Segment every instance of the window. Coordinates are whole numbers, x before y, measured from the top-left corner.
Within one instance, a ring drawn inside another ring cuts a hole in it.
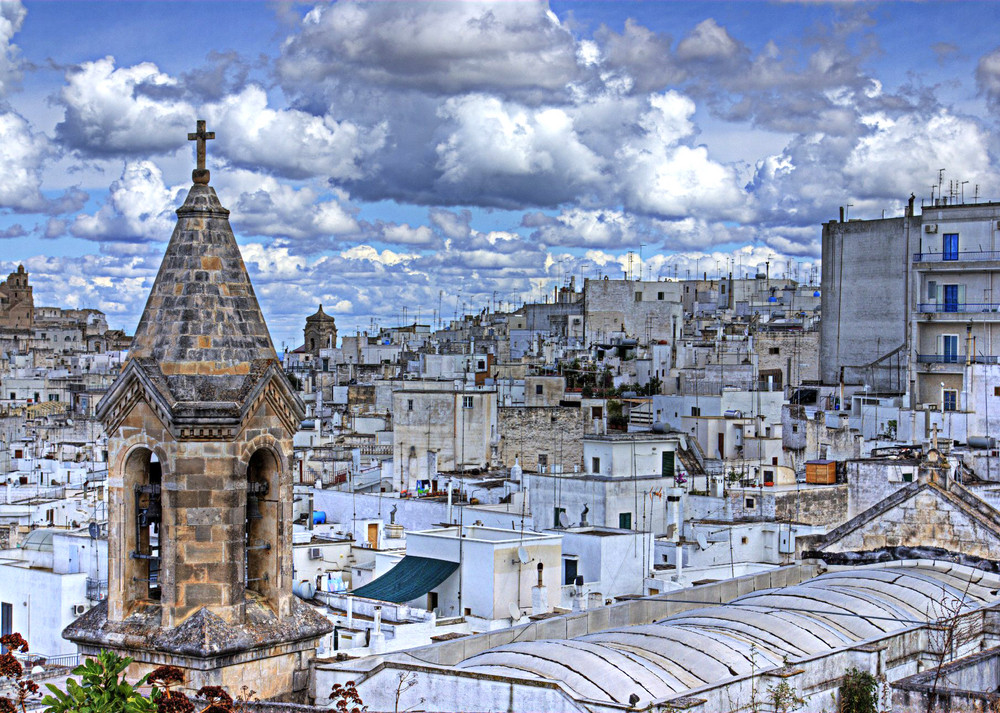
[[[535,395],[539,395],[543,394],[543,386],[540,384],[536,384],[535,389]]]
[[[995,386],[994,389],[994,396],[996,396],[1000,397],[1000,386]]]
[[[57,394],[49,394],[47,399],[51,402],[58,402],[59,400],[59,395]]]
[[[40,402],[40,397],[39,392],[34,392],[34,396],[33,401],[36,403]]]
[[[412,399],[408,399],[407,402],[407,411],[413,411],[413,407],[414,403]]]
[[[636,292],[635,295],[635,302],[641,302],[642,300],[642,292]]]
[[[661,454],[661,477],[674,477],[675,473],[675,455],[673,451],[663,451]]]
[[[691,409],[691,416],[696,417],[700,416],[700,407],[696,407],[692,406]]]
[[[959,234],[946,234],[943,235],[943,251],[942,260],[958,260],[959,254]]]
[[[957,390],[945,389],[942,393],[942,411],[948,411],[953,412],[957,410]]]
[[[945,284],[943,287],[943,312],[956,312],[960,311],[959,306],[961,301],[959,294],[959,284]]]
[[[658,292],[657,295],[657,300],[659,301],[663,301],[664,299],[664,292]]]
[[[594,406],[591,410],[591,415],[592,419],[599,419],[603,418],[603,407],[599,406]],[[999,391],[997,395],[1000,395]],[[996,388],[1000,389],[1000,387]]]
[[[547,454],[538,454],[538,464],[539,468],[543,468],[548,466],[548,458]]]
[[[566,511],[565,508],[559,507],[554,507],[554,527],[561,527],[561,520],[565,514]]]
[[[755,502],[754,498],[746,498],[745,501],[745,508],[748,509],[754,509],[755,507]]]
[[[798,433],[798,425],[792,425],[792,433]]]
[[[619,529],[632,529],[632,512],[619,513]]]
[[[721,294],[726,294],[726,288],[727,286],[724,282],[720,287]]]
[[[462,402],[463,408],[468,409],[473,409],[473,396],[463,396],[463,400]]]
[[[770,347],[768,351],[769,355],[776,355],[780,354],[780,348],[778,347]]]
[[[0,635],[4,636],[13,633],[12,603],[2,602],[0,605]],[[4,646],[2,650],[5,654],[7,649]]]
[[[742,536],[741,539],[741,544],[745,545],[748,544],[748,537],[746,536]]]
[[[601,462],[599,457],[592,457],[592,473],[596,474],[600,473]]]
[[[941,335],[941,354],[942,362],[947,363],[958,363],[958,335]]]
[[[573,585],[578,573],[578,560],[575,558],[570,558],[568,557],[563,559],[564,569],[564,585]]]
[[[928,281],[927,286],[927,301],[937,301],[937,281]]]
[[[484,371],[486,367],[486,362],[482,360],[478,360],[480,361],[477,361],[477,370],[480,371]]]

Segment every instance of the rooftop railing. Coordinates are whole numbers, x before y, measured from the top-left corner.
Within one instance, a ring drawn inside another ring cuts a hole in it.
[[[917,354],[917,363],[940,364],[965,364],[967,359],[966,355],[962,354]],[[979,354],[971,356],[971,363],[978,364],[997,364],[1000,357],[993,355],[985,355]]]
[[[939,303],[922,303],[918,304],[918,311],[922,313],[987,313],[1000,311],[1000,304],[996,303],[978,303],[956,302],[941,302]]]
[[[1000,251],[964,251],[956,253],[950,252],[922,253],[913,253],[913,262],[927,263],[932,262],[984,261],[995,260],[1000,260]]]

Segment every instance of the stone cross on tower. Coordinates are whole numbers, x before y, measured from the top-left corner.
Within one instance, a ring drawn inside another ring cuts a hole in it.
[[[215,139],[215,132],[210,132],[206,131],[206,120],[197,120],[196,127],[197,131],[193,133],[188,133],[188,141],[197,141],[196,148],[197,167],[192,172],[192,179],[195,184],[208,185],[210,178],[210,172],[205,168],[206,154],[206,141]]]

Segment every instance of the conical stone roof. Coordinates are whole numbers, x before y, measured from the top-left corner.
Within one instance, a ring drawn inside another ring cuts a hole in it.
[[[241,402],[246,393],[271,365],[278,366],[278,359],[228,219],[229,211],[222,206],[213,188],[207,185],[195,184],[191,188],[183,205],[176,211],[178,220],[136,331],[129,356],[148,376],[169,402]]]

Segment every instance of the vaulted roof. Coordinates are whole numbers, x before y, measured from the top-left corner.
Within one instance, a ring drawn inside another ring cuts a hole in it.
[[[575,696],[602,704],[626,704],[633,693],[639,695],[638,707],[697,688],[781,665],[786,659],[801,659],[841,649],[944,616],[941,600],[952,597],[965,611],[993,603],[1000,576],[958,564],[919,560],[833,571],[796,585],[750,593],[726,604],[685,611],[652,624],[626,626],[570,638],[517,642],[490,648],[457,664],[458,669],[488,675],[559,682]]]

